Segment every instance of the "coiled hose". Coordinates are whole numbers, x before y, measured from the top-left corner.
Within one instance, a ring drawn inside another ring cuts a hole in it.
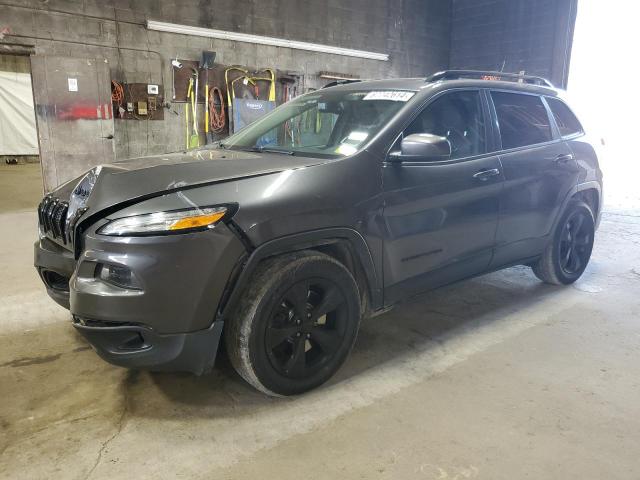
[[[224,98],[221,89],[217,87],[213,87],[210,94],[209,99],[210,125],[212,132],[217,133],[224,131],[226,124],[226,120]],[[216,109],[216,102],[220,106]]]

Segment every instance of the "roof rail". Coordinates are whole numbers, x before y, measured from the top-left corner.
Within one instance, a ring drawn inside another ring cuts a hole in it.
[[[352,83],[360,82],[363,80],[359,79],[340,79],[333,81],[326,84],[321,88],[326,88],[333,87],[339,85],[349,84]]]
[[[548,80],[539,76],[526,75],[517,73],[512,73],[492,71],[472,70],[444,70],[428,76],[425,80],[427,82],[433,82],[441,80],[449,80],[465,78],[474,78],[484,80],[508,80],[554,88],[553,84]]]

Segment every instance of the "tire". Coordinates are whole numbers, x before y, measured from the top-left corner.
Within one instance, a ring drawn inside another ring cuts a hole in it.
[[[354,278],[345,266],[328,255],[316,252],[302,251],[269,259],[259,266],[238,307],[225,326],[225,339],[227,354],[234,368],[249,384],[268,395],[281,396],[300,394],[323,384],[336,372],[346,359],[355,341],[361,316],[359,291]]]
[[[557,285],[567,285],[573,283],[582,275],[588,264],[593,246],[595,230],[594,216],[590,206],[581,201],[572,200],[567,207],[556,227],[552,237],[541,258],[532,267],[534,273],[538,278],[546,283]]]

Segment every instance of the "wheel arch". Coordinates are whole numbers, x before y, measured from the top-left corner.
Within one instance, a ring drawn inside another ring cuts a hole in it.
[[[365,239],[355,230],[346,227],[323,229],[294,234],[268,241],[257,247],[247,256],[240,260],[235,272],[231,275],[226,289],[227,293],[218,309],[218,318],[224,320],[225,316],[234,309],[240,299],[243,292],[251,280],[253,272],[262,261],[275,256],[302,250],[315,250],[326,254],[336,259],[346,266],[352,274],[358,285],[360,291],[362,310],[365,314],[370,311],[374,311],[382,307],[382,288],[379,276],[376,271],[371,253]]]
[[[601,200],[601,190],[600,185],[596,182],[592,182],[593,185],[586,184],[580,185],[576,192],[572,195],[572,199],[579,199],[585,202],[591,209],[593,213],[597,228],[599,223],[602,204]]]
[[[572,200],[578,199],[588,204],[592,209],[597,228],[599,224],[601,216],[602,200],[602,188],[599,182],[592,181],[579,184],[572,188],[566,196],[552,226],[551,233],[555,231],[556,227],[567,207]]]

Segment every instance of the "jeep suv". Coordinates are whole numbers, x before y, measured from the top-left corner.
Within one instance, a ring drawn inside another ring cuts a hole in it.
[[[426,78],[343,82],[297,97],[222,142],[187,152],[134,159],[99,167],[49,193],[38,207],[40,235],[35,245],[35,264],[51,298],[71,311],[73,323],[105,360],[124,367],[204,373],[212,369],[221,338],[233,366],[248,383],[270,395],[300,394],[323,383],[335,373],[351,351],[362,318],[384,311],[404,299],[443,285],[513,265],[527,264],[543,282],[565,286],[579,279],[589,261],[601,207],[602,177],[593,143],[557,90],[541,78],[490,72],[445,71]]]

